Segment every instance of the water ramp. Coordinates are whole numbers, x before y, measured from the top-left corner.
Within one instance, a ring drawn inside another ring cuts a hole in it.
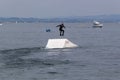
[[[47,42],[46,48],[50,49],[53,48],[71,48],[78,47],[78,46],[67,39],[48,39],[48,44]]]

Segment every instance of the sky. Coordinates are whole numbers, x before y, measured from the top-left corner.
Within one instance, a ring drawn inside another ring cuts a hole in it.
[[[62,17],[79,16],[83,16],[100,15],[107,15],[116,14],[120,14],[120,0],[0,0],[0,17],[27,17],[44,18],[49,18]]]

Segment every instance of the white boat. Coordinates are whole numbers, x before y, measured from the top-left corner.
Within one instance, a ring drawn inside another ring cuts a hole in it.
[[[103,23],[102,25],[101,23],[97,21],[93,21],[93,27],[95,28],[99,27],[97,28],[102,28],[103,27]]]
[[[1,26],[4,24],[0,23],[0,27]]]

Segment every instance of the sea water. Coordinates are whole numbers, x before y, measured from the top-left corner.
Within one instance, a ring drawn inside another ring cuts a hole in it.
[[[0,27],[0,80],[119,80],[120,78],[120,24],[116,23],[104,23],[104,24],[103,28],[93,28],[91,23],[64,23],[65,27],[66,25],[65,31],[65,35],[61,37],[59,36],[59,32],[58,27],[54,27],[60,23],[16,23],[18,24],[12,23],[6,23],[1,26]],[[55,39],[58,38],[66,38],[70,40],[72,42],[78,45],[80,47],[75,48],[57,49],[45,49],[48,39]],[[46,29],[50,29],[50,32],[46,32]]]

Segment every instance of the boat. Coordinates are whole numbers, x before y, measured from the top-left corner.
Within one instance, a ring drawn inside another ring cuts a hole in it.
[[[1,26],[4,24],[0,23],[0,27]]]
[[[93,28],[102,28],[103,26],[103,24],[97,21],[93,21]]]

